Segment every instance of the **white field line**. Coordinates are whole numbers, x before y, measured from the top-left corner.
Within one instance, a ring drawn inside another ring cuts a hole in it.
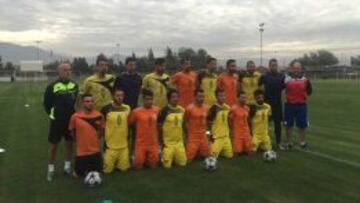
[[[355,167],[360,168],[360,163],[347,160],[340,158],[335,157],[324,153],[315,151],[307,150],[306,151],[301,149],[297,147],[295,148],[299,151],[300,151],[313,155],[330,160],[340,163],[341,163]]]

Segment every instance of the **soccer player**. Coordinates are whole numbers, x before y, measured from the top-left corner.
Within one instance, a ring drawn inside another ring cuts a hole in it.
[[[154,105],[159,107],[160,108],[164,108],[167,104],[167,100],[166,98],[167,90],[169,87],[169,79],[170,81],[169,75],[164,72],[166,67],[166,62],[164,58],[159,58],[155,59],[155,69],[153,73],[150,73],[145,76],[143,80],[143,88],[151,90],[154,94]]]
[[[227,71],[226,73],[222,73],[218,78],[217,83],[217,89],[220,89],[224,91],[225,95],[225,103],[230,106],[233,106],[236,102],[236,98],[238,86],[238,78],[236,74],[237,68],[236,61],[233,59],[228,59],[226,63]]]
[[[102,114],[94,109],[94,100],[91,94],[85,94],[81,96],[81,110],[73,114],[70,121],[69,125],[69,129],[76,143],[75,173],[74,172],[75,177],[84,177],[87,173],[92,171],[96,171],[101,173],[103,168],[103,164],[102,157],[100,151],[100,138],[102,137],[104,129],[104,120]]]
[[[132,112],[129,120],[131,125],[135,126],[136,131],[135,140],[134,166],[135,169],[142,169],[145,165],[151,168],[157,167],[159,160],[159,154],[160,150],[159,145],[159,140],[157,126],[157,120],[160,109],[153,105],[154,95],[152,91],[147,89],[142,89],[143,107],[139,107]]]
[[[197,89],[195,92],[195,99],[194,103],[189,105],[186,109],[185,114],[185,118],[187,133],[187,139],[186,152],[188,163],[190,163],[195,157],[199,156],[204,158],[209,156],[209,143],[208,139],[206,135],[207,125],[207,119],[206,121],[208,111],[208,107],[204,103],[205,92],[201,89]]]
[[[259,82],[261,75],[261,73],[257,71],[256,72],[256,67],[254,62],[252,61],[248,61],[246,67],[246,71],[243,71],[239,73],[239,84],[240,90],[244,91],[247,97],[247,104],[250,105],[255,104],[254,92],[259,88]]]
[[[208,57],[206,64],[207,70],[202,72],[198,74],[197,80],[198,88],[203,90],[205,98],[204,99],[204,103],[209,106],[211,106],[216,103],[215,91],[217,86],[217,74],[215,73],[217,66],[217,60],[214,58],[210,57],[209,59]]]
[[[190,69],[192,68],[191,59],[187,58],[183,58],[182,60],[181,58],[181,65],[182,71],[179,72],[173,75],[170,80],[171,80],[171,84],[175,86],[179,93],[179,105],[185,108],[194,101],[194,92],[196,88],[196,74]]]
[[[135,109],[138,105],[139,94],[140,94],[142,83],[142,79],[141,75],[137,72],[136,71],[136,59],[131,57],[130,57],[126,59],[125,63],[125,67],[126,71],[121,73],[119,76],[117,76],[115,81],[114,88],[119,88],[123,90],[125,94],[124,101],[125,104],[130,105],[131,109]]]
[[[294,120],[296,120],[296,124],[299,130],[300,140],[300,147],[305,150],[307,149],[307,144],[305,140],[305,131],[309,124],[307,116],[307,97],[312,94],[312,86],[309,79],[305,77],[303,72],[302,65],[299,61],[295,61],[291,63],[289,73],[285,79],[285,90],[286,96],[285,113],[284,117],[286,129],[288,144],[287,148],[291,150],[293,146],[291,136],[292,132],[292,128],[294,124]]]
[[[271,115],[271,106],[268,104],[264,102],[264,91],[259,89],[254,92],[254,95],[256,103],[250,106],[251,131],[252,135],[252,145],[253,151],[258,151],[256,150],[260,147],[262,150],[267,151],[271,150],[272,146],[271,147],[271,142],[269,134],[269,118]]]
[[[48,139],[49,144],[48,151],[48,165],[47,180],[52,181],[54,176],[55,170],[54,161],[55,163],[56,152],[58,145],[63,137],[65,141],[65,157],[64,172],[67,174],[71,174],[72,141],[70,134],[68,130],[68,126],[71,115],[75,112],[74,107],[76,99],[78,92],[78,84],[70,79],[71,73],[71,68],[70,64],[66,63],[62,63],[57,67],[58,75],[58,79],[47,86],[46,90],[44,94],[43,103],[44,108],[50,119],[50,125]]]
[[[104,167],[103,169],[104,173],[110,173],[116,168],[122,171],[127,171],[130,167],[129,155],[128,134],[128,117],[130,113],[130,107],[123,103],[124,95],[124,91],[120,89],[113,89],[113,102],[110,104],[104,107],[101,111],[105,119],[105,152],[103,157],[104,161]]]
[[[281,128],[283,117],[283,108],[282,93],[285,86],[284,83],[285,76],[281,73],[279,73],[278,68],[278,63],[276,59],[271,59],[269,62],[269,72],[261,76],[259,84],[261,87],[263,84],[265,91],[265,102],[271,106],[272,112],[272,119],[274,123],[274,130],[276,138],[276,145],[277,149],[283,150],[285,149],[283,145],[281,145]]]
[[[173,162],[180,166],[185,166],[187,161],[183,139],[183,129],[184,109],[178,105],[179,98],[179,94],[177,90],[171,89],[167,92],[168,106],[162,108],[159,114],[158,121],[159,131],[160,135],[160,139],[163,145],[162,156],[162,163],[164,168],[170,168]]]
[[[208,126],[211,131],[211,138],[213,142],[211,146],[211,155],[217,158],[220,154],[221,155],[227,158],[233,158],[233,151],[230,138],[230,132],[228,118],[230,107],[225,103],[225,92],[221,89],[216,89],[215,94],[217,99],[217,103],[212,106],[209,111],[207,118]]]
[[[94,103],[95,101],[94,106],[95,110],[99,111],[105,106],[111,103],[112,101],[112,91],[114,83],[114,78],[111,74],[107,74],[108,68],[108,60],[104,55],[100,55],[97,57],[96,64],[96,73],[93,75],[87,78],[84,82],[83,89],[81,90],[81,94],[89,94],[93,95]]]
[[[235,154],[247,153],[248,155],[252,155],[252,151],[251,134],[248,119],[249,121],[249,108],[246,104],[247,99],[246,96],[245,92],[241,91],[239,91],[237,95],[237,104],[232,107],[229,114],[230,127],[233,129],[233,150]]]

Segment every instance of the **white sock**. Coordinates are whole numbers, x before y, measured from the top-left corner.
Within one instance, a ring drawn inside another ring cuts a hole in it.
[[[50,172],[54,172],[55,171],[55,167],[54,164],[48,164],[48,171]]]
[[[64,165],[64,169],[68,169],[71,168],[71,162],[69,161],[65,161]]]

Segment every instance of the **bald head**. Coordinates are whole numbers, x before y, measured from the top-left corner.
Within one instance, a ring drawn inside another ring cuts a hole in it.
[[[71,75],[71,65],[68,63],[62,63],[58,65],[57,69],[59,78],[63,80],[69,80]]]

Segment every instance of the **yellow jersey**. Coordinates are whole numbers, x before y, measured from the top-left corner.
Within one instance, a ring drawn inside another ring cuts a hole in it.
[[[203,72],[198,74],[198,84],[200,88],[204,91],[204,97],[205,95],[204,102],[205,104],[209,106],[211,106],[216,103],[215,91],[217,87],[217,74],[213,73]]]
[[[207,119],[210,124],[210,127],[213,140],[214,139],[228,137],[230,133],[229,125],[228,121],[228,117],[230,109],[228,105],[224,103],[223,105],[215,104],[209,109],[209,111]]]
[[[253,136],[262,137],[269,136],[269,118],[271,115],[271,106],[268,104],[267,103],[263,103],[262,105],[257,104],[250,106],[251,126],[252,130],[252,134]]]
[[[130,108],[128,105],[124,104],[120,105],[121,106],[116,106],[112,104],[109,104],[102,108],[101,112],[103,115],[105,119],[105,143],[107,148],[114,149],[118,149],[127,148],[128,146],[128,117],[130,113]]]
[[[171,145],[175,145],[183,142],[183,129],[184,113],[184,109],[180,106],[179,105],[174,108],[174,107],[167,106],[162,109],[159,114],[158,121],[158,122],[161,126],[162,130],[162,136],[163,142],[166,146]]]
[[[256,70],[253,74],[249,74],[248,72],[242,74],[241,73],[239,78],[240,82],[240,89],[245,92],[247,99],[247,103],[248,105],[252,105],[255,104],[255,100],[254,93],[259,87],[259,83],[261,75],[261,73],[257,71]]]
[[[106,73],[104,77],[100,77],[96,74],[85,79],[83,86],[81,90],[81,94],[88,93],[89,93],[93,96],[96,110],[99,111],[105,106],[111,103],[112,101],[112,91],[114,83],[115,78],[111,75]]]
[[[164,108],[167,104],[167,100],[166,96],[169,85],[170,78],[168,74],[162,74],[161,76],[154,72],[154,73],[147,74],[143,79],[143,88],[145,88],[151,90],[154,94],[154,105],[159,107],[160,108]]]

